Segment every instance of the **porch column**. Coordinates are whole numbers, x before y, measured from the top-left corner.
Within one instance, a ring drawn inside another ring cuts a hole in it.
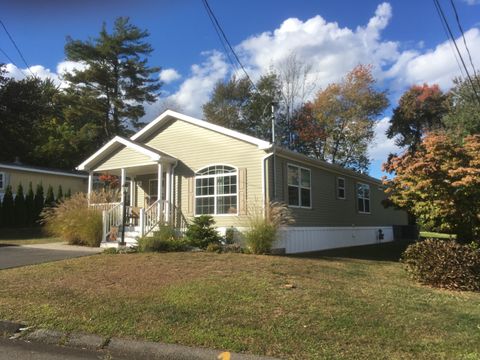
[[[94,172],[90,171],[88,177],[88,188],[87,193],[88,203],[90,204],[91,193],[93,188],[93,173]]]
[[[135,207],[136,207],[135,191],[136,189],[136,182],[135,178],[131,178],[130,185],[130,206]]]
[[[163,165],[160,161],[158,164],[158,175],[157,192],[158,206],[158,210],[157,219],[159,222],[162,216],[162,209],[163,211],[162,204],[162,194],[163,190],[162,183]]]
[[[123,167],[121,170],[121,202],[124,203],[125,203],[125,201],[124,186],[126,183],[126,171]]]
[[[168,163],[166,171],[166,199],[165,212],[166,210],[165,218],[166,222],[170,222],[171,196],[171,171],[172,165]]]

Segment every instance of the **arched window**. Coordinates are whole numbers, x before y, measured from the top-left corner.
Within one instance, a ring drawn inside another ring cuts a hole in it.
[[[211,215],[232,214],[237,214],[238,205],[238,187],[237,183],[238,175],[236,168],[226,165],[213,165],[202,169],[197,172],[195,178],[195,215],[207,214]]]

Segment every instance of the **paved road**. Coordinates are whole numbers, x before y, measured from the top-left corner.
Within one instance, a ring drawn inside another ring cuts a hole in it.
[[[82,359],[84,360],[115,359],[124,360],[125,358],[114,356],[98,351],[94,351],[79,349],[75,349],[40,343],[33,343],[20,340],[9,340],[0,337],[0,360],[10,360],[14,359],[23,360],[78,360]]]
[[[4,246],[0,247],[0,269],[4,269],[9,268],[35,264],[72,258],[91,255],[103,251],[99,248],[90,248],[77,246],[73,246],[59,243],[52,243],[50,244],[22,245],[23,246]]]

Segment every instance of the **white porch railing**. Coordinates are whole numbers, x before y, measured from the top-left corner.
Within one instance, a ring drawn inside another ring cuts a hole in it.
[[[143,236],[147,235],[149,233],[158,225],[165,222],[165,216],[167,208],[167,200],[157,200],[148,207],[148,208],[140,210],[140,227],[141,231],[140,235]]]
[[[122,203],[118,202],[111,202],[107,203],[90,203],[89,206],[95,210],[109,210],[114,207]]]

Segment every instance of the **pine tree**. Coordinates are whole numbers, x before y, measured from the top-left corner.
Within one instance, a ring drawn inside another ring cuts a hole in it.
[[[22,183],[20,183],[17,188],[17,190],[14,201],[14,215],[15,219],[14,220],[15,226],[20,227],[24,227],[26,224],[26,213],[25,200]]]
[[[33,189],[32,182],[30,182],[26,197],[25,198],[25,206],[27,215],[26,216],[26,225],[31,227],[34,223],[35,219],[35,211],[34,194]]]
[[[45,207],[51,207],[55,205],[55,199],[53,189],[54,188],[50,185],[49,184],[47,191],[47,193],[45,199]]]
[[[65,195],[65,199],[66,197],[67,199],[71,197],[72,196],[71,189],[69,188],[66,193]]]
[[[2,205],[2,209],[3,225],[6,227],[12,227],[14,224],[14,202],[12,190],[11,185],[8,185],[5,191],[3,198]]]
[[[63,75],[70,85],[68,91],[80,109],[84,110],[82,104],[88,104],[88,109],[93,109],[89,120],[102,130],[101,141],[105,141],[115,135],[127,135],[144,124],[138,120],[145,114],[144,103],[154,103],[161,85],[156,74],[161,68],[147,66],[147,59],[153,51],[152,45],[144,41],[149,35],[148,31],[139,28],[129,23],[129,17],[120,17],[115,20],[112,33],[108,32],[105,23],[97,38],[91,38],[87,41],[75,40],[69,37],[65,46],[65,53],[67,60],[81,62],[87,65],[84,69]]]
[[[40,216],[41,211],[43,210],[45,201],[44,196],[44,191],[43,186],[40,182],[38,185],[37,183],[36,191],[34,199],[34,222],[37,222]]]
[[[58,204],[63,198],[64,198],[62,186],[60,185],[59,185],[57,193],[57,195],[56,200]]]

